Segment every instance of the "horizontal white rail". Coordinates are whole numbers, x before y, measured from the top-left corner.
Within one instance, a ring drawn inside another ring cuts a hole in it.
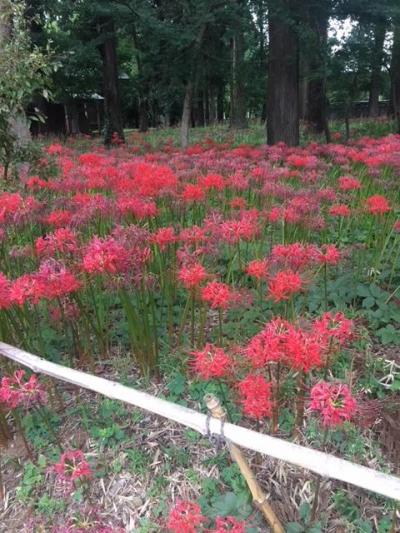
[[[400,478],[370,469],[313,449],[302,446],[229,423],[225,423],[223,430],[224,437],[242,447],[253,450],[310,470],[322,476],[339,480],[362,488],[392,499],[400,501]],[[0,354],[29,368],[35,372],[41,373],[127,403],[164,417],[191,428],[202,434],[207,434],[207,416],[194,410],[173,403],[109,380],[56,364],[5,343],[0,342]],[[221,424],[219,420],[211,418],[209,425],[210,432],[221,436]]]

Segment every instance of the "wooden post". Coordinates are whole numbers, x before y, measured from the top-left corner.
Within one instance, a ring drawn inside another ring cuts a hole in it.
[[[284,529],[272,508],[268,503],[267,498],[255,477],[242,451],[234,444],[227,440],[226,443],[232,458],[237,464],[246,481],[253,498],[253,502],[263,514],[273,533],[285,533]],[[206,394],[204,400],[210,413],[213,417],[222,421],[226,421],[226,411],[217,397],[212,394]]]

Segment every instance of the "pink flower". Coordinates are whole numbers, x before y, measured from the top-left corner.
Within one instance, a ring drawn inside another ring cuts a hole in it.
[[[356,401],[352,396],[347,385],[340,383],[336,383],[320,382],[313,387],[311,391],[311,401],[310,406],[311,410],[318,412],[322,418],[322,424],[326,427],[334,427],[342,424],[346,421],[351,419],[356,409]]]
[[[351,212],[350,208],[347,205],[343,204],[337,204],[332,206],[331,206],[329,210],[329,213],[331,216],[344,217],[350,216]]]
[[[113,274],[123,272],[128,268],[130,259],[128,251],[112,237],[108,237],[103,239],[95,236],[86,248],[83,260],[83,268],[86,272],[93,273],[108,273]]]
[[[246,268],[246,273],[250,276],[254,277],[259,280],[265,279],[267,275],[268,267],[268,262],[266,259],[256,260],[258,259],[251,261],[250,261]]]
[[[328,245],[323,245],[322,249],[318,250],[316,253],[316,261],[321,264],[325,264],[334,265],[338,264],[341,258],[340,252],[335,245],[326,244]]]
[[[189,266],[184,266],[179,270],[178,274],[178,278],[182,283],[186,289],[193,289],[199,286],[207,277],[207,273],[204,267],[199,263],[195,263]]]

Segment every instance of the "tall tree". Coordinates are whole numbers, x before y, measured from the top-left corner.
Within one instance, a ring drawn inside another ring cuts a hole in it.
[[[314,132],[319,134],[325,132],[328,143],[330,139],[327,112],[327,100],[326,89],[327,75],[328,39],[329,0],[312,0],[306,3],[305,14],[305,19],[303,22],[305,39],[302,40],[305,48],[304,52],[306,68],[306,92],[305,96],[306,100],[304,117]]]
[[[369,117],[375,117],[379,116],[379,99],[382,89],[382,69],[384,54],[384,44],[386,33],[386,26],[387,22],[386,19],[378,20],[374,26],[373,35],[374,33],[373,46],[371,56],[371,75],[369,91]]]
[[[233,29],[233,35],[231,39],[231,96],[230,119],[230,127],[235,128],[247,128],[246,110],[245,75],[245,44],[243,27],[245,19],[245,2],[242,0],[233,0],[234,4],[234,11],[232,19]]]
[[[395,19],[393,38],[392,54],[390,67],[391,79],[391,93],[392,105],[397,125],[397,133],[400,133],[400,20]]]
[[[270,0],[269,5],[269,46],[268,69],[268,93],[267,116],[267,143],[272,144],[283,141],[290,146],[298,145],[299,140],[299,43],[297,29],[297,14],[298,2],[294,0]]]

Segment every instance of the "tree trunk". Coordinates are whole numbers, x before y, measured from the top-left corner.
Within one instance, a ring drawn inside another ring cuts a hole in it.
[[[248,127],[246,115],[246,101],[244,77],[244,43],[243,32],[241,28],[237,28],[234,36],[231,41],[231,95],[230,118],[230,128],[236,128],[243,129]]]
[[[274,144],[278,142],[284,142],[291,147],[299,144],[299,82],[298,63],[299,55],[298,38],[293,17],[296,4],[295,0],[281,0],[277,2],[271,0],[269,6],[269,46],[268,79],[267,131],[267,144]]]
[[[189,133],[191,118],[191,107],[192,103],[193,85],[191,80],[187,84],[186,88],[184,101],[181,122],[181,146],[184,150],[188,147],[189,139]]]
[[[309,67],[307,87],[307,100],[305,118],[312,130],[319,135],[325,131],[328,143],[330,139],[327,116],[326,75],[328,26],[329,11],[325,0],[319,4],[318,9],[313,4],[309,7],[307,15],[310,32],[310,37],[306,52],[309,59],[308,63]]]
[[[124,141],[122,117],[120,107],[118,84],[118,75],[115,30],[113,20],[109,20],[102,26],[102,32],[108,34],[100,47],[103,65],[104,104],[104,142],[106,146],[110,146],[114,134],[118,136],[119,140]]]
[[[391,91],[392,103],[394,114],[395,119],[397,123],[397,132],[400,133],[400,21],[394,27],[392,54],[390,69],[391,75]]]
[[[369,102],[368,111],[369,117],[375,117],[379,116],[379,98],[382,88],[382,74],[381,72],[384,54],[383,49],[386,32],[386,24],[382,22],[375,24],[374,33],[374,46],[371,64],[371,75],[369,95]]]
[[[142,132],[147,132],[149,127],[148,103],[146,99],[142,97],[139,97],[139,131]]]

